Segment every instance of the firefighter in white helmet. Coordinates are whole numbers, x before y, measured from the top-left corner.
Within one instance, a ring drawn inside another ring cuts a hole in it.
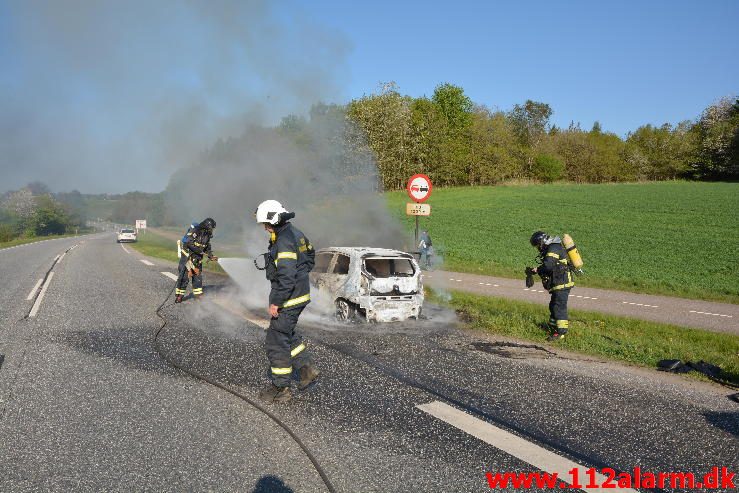
[[[281,203],[275,200],[268,200],[260,203],[255,212],[256,222],[262,224],[270,235],[269,250],[265,257],[266,275],[271,284],[269,299],[269,311],[271,319],[266,338],[266,351],[270,363],[271,385],[259,393],[261,399],[270,402],[282,402],[291,398],[290,385],[293,371],[298,371],[300,375],[299,389],[306,389],[319,375],[306,352],[306,346],[296,328],[299,316],[310,301],[310,291],[309,274],[314,265],[315,252],[309,240],[288,221],[296,215],[284,208]]]

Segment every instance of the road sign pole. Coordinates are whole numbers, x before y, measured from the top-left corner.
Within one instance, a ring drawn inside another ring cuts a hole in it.
[[[419,216],[415,216],[415,238],[414,249],[418,248],[419,242]]]

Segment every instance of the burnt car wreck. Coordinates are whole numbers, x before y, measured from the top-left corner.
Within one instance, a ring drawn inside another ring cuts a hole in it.
[[[310,276],[313,284],[321,293],[330,297],[334,301],[336,318],[341,321],[351,321],[362,317],[371,322],[392,322],[419,318],[424,300],[424,293],[420,268],[412,255],[401,251],[376,248],[352,247],[333,247],[317,250],[315,267]]]

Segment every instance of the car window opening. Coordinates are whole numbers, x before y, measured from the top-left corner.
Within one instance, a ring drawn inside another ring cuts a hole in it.
[[[331,261],[333,257],[333,253],[319,253],[316,257],[313,272],[320,273],[327,273]]]
[[[376,278],[403,277],[412,277],[416,273],[412,263],[409,259],[401,258],[372,258],[364,260],[365,269],[369,274]]]
[[[345,275],[349,274],[350,257],[346,255],[340,254],[337,257],[335,265],[333,271],[334,274]]]

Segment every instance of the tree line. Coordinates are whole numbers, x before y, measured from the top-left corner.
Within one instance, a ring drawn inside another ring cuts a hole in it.
[[[83,195],[77,191],[65,193],[52,194],[47,186],[40,182],[33,182],[20,189],[7,192],[0,197],[0,242],[6,242],[19,237],[31,237],[77,233],[85,228],[86,216],[86,209]]]
[[[552,108],[546,103],[528,100],[506,112],[475,104],[460,87],[447,83],[437,86],[432,96],[416,98],[401,94],[395,84],[389,82],[377,93],[353,100],[346,107],[347,116],[362,129],[375,156],[384,189],[402,189],[409,175],[419,172],[427,173],[436,184],[444,186],[489,185],[511,180],[533,180],[545,182],[564,180],[580,183],[678,179],[717,180],[736,180],[739,176],[739,98],[724,98],[707,108],[693,121],[658,126],[644,125],[629,133],[625,139],[604,130],[597,121],[589,131],[572,122],[566,129],[551,124]]]

